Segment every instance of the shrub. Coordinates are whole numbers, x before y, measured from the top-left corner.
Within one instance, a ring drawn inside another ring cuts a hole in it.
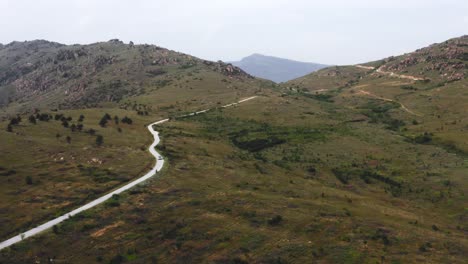
[[[116,207],[120,206],[120,201],[119,203],[120,196],[116,194],[114,194],[108,201],[106,204],[107,206],[112,207]]]
[[[27,185],[32,185],[33,183],[32,177],[30,176],[26,176],[25,181]]]
[[[280,224],[281,223],[283,219],[281,215],[277,215],[267,221],[269,225],[275,226]]]
[[[9,124],[10,125],[17,125],[21,122],[21,118],[22,117],[18,116],[14,118],[11,118]]]
[[[96,144],[97,146],[101,146],[103,143],[104,142],[103,137],[102,135],[97,135],[96,140]]]
[[[424,134],[419,135],[414,138],[414,142],[420,144],[426,144],[432,141],[432,134],[430,133],[425,132]]]
[[[29,118],[29,122],[35,124],[36,124],[36,117],[35,119],[34,115],[30,115]]]
[[[124,123],[131,125],[133,121],[132,120],[132,119],[126,116],[123,118],[122,118],[121,122]]]
[[[99,123],[99,124],[101,127],[105,127],[107,123],[108,120],[104,117],[103,118],[102,117]]]

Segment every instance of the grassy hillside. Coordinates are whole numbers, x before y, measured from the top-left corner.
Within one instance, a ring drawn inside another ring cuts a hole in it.
[[[204,83],[205,73],[212,88],[240,93],[243,89],[242,84],[255,82],[255,80],[238,68],[221,62],[216,63],[202,60],[191,56],[151,45],[141,45],[125,44],[117,40],[87,45],[77,45],[67,46],[56,43],[38,40],[27,42],[13,42],[0,49],[0,91],[1,103],[4,107],[0,116],[10,116],[16,113],[30,112],[35,108],[50,109],[90,108],[104,106],[118,107],[124,101],[139,95],[165,97],[164,95],[159,96],[159,89],[177,87],[180,94],[185,95],[184,91],[194,89],[200,83]],[[192,94],[182,97],[186,100],[193,99]],[[238,84],[227,85],[234,82]]]
[[[57,209],[67,208],[139,174],[151,160],[139,147],[149,145],[149,136],[142,124],[168,116],[219,105],[254,93],[258,98],[232,108],[220,109],[188,118],[176,118],[158,127],[162,140],[159,149],[167,161],[162,174],[143,185],[113,198],[107,203],[72,218],[50,231],[0,252],[1,262],[21,263],[39,260],[72,263],[92,262],[107,263],[360,263],[464,263],[468,249],[466,218],[468,151],[466,110],[468,106],[466,77],[456,80],[421,74],[420,82],[411,77],[415,72],[391,71],[394,61],[366,64],[362,67],[351,66],[331,67],[284,84],[280,87],[245,76],[230,77],[206,64],[174,70],[145,88],[145,93],[128,95],[117,101],[101,101],[93,108],[57,111],[73,117],[72,124],[83,111],[85,128],[93,128],[104,137],[104,144],[98,147],[94,136],[64,128],[59,121],[28,123],[26,114],[20,124],[12,126],[13,132],[0,131],[0,137],[8,139],[8,155],[1,158],[2,180],[4,202],[2,211],[12,215],[5,219],[3,235],[11,231],[6,226],[18,219],[17,230],[28,225],[27,211],[11,203],[21,203],[33,213],[34,218],[47,218],[55,209],[49,206],[58,204]],[[112,116],[130,116],[133,125],[109,122],[105,129],[97,124],[106,111]],[[466,37],[449,41],[466,51]],[[71,144],[55,137],[55,133],[72,136]],[[445,43],[424,50],[439,52]],[[95,156],[103,164],[88,163]],[[26,176],[34,172],[31,184]],[[12,192],[18,185],[21,192]],[[10,104],[5,111],[13,111]]]
[[[163,144],[160,148],[169,161],[163,175],[147,184],[117,198],[117,205],[99,207],[60,226],[57,230],[35,238],[2,253],[5,259],[19,262],[39,256],[44,259],[48,256],[57,256],[57,261],[78,262],[83,260],[108,262],[130,260],[141,262],[183,263],[189,261],[223,263],[258,263],[283,262],[301,263],[310,261],[327,262],[374,263],[383,259],[390,262],[461,263],[467,247],[463,206],[466,201],[462,191],[467,187],[463,177],[468,165],[463,159],[435,146],[409,142],[398,134],[375,123],[352,123],[360,114],[307,98],[293,96],[281,97],[272,95],[251,101],[239,107],[174,121],[157,128],[162,132]],[[76,254],[66,253],[68,244],[73,244]]]
[[[115,41],[84,46],[69,46],[43,41],[37,41],[7,44],[0,52],[0,63],[6,70],[0,72],[1,77],[0,96],[6,102],[0,110],[0,137],[2,141],[2,152],[0,156],[0,188],[2,219],[0,237],[4,239],[19,233],[78,206],[141,175],[151,167],[155,160],[146,151],[152,139],[145,125],[160,119],[181,115],[185,113],[227,104],[257,93],[273,85],[269,82],[254,79],[237,68],[226,64],[205,61],[154,46],[144,45],[138,46],[128,45]],[[107,113],[110,117],[105,126],[99,124]],[[98,136],[102,136],[105,142],[99,147],[96,142]],[[132,120],[131,124],[122,121],[126,116]],[[110,59],[104,63],[96,63],[104,57]],[[15,124],[19,116],[22,122]],[[23,67],[32,67],[28,71]]]

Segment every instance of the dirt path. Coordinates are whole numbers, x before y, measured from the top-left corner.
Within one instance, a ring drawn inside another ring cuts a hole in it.
[[[392,102],[399,104],[402,109],[407,112],[413,115],[419,116],[423,116],[421,115],[416,113],[409,109],[403,104],[397,101],[387,98],[378,96],[367,91],[364,90],[360,90],[357,92],[371,97],[385,101]]]
[[[381,68],[377,68],[376,71],[377,72],[383,74],[388,75],[392,77],[395,77],[403,79],[407,79],[415,81],[419,81],[424,80],[424,78],[408,75],[397,74],[393,72],[390,72],[381,70]],[[376,67],[360,65],[355,65],[355,67],[370,70],[374,70],[375,68]]]

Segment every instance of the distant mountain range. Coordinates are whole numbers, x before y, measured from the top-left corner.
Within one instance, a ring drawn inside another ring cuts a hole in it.
[[[242,69],[248,73],[254,76],[274,81],[278,83],[287,81],[301,77],[323,68],[328,67],[328,65],[326,65],[315,63],[302,62],[281,58],[258,54],[254,54],[239,60],[241,61],[230,62],[234,65]]]

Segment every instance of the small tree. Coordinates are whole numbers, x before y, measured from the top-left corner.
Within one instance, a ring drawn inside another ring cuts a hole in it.
[[[66,128],[70,127],[69,126],[69,124],[67,120],[65,118],[62,122],[62,126]]]
[[[70,127],[72,132],[75,132],[77,128],[75,124],[72,124]]]
[[[102,135],[97,135],[96,140],[96,142],[97,146],[101,146],[103,143],[104,142],[103,137]]]
[[[71,142],[71,138],[72,137],[68,136],[66,138],[67,143],[70,144]]]
[[[84,116],[82,113],[79,117],[78,122],[83,122],[84,118]]]
[[[101,127],[105,127],[107,123],[108,120],[104,115],[103,119],[102,117],[99,123],[99,124]]]
[[[115,117],[114,115],[114,120],[115,124],[119,124],[119,119],[117,115]]]
[[[36,117],[35,119],[34,115],[30,115],[29,118],[29,122],[35,124],[36,124]]]

